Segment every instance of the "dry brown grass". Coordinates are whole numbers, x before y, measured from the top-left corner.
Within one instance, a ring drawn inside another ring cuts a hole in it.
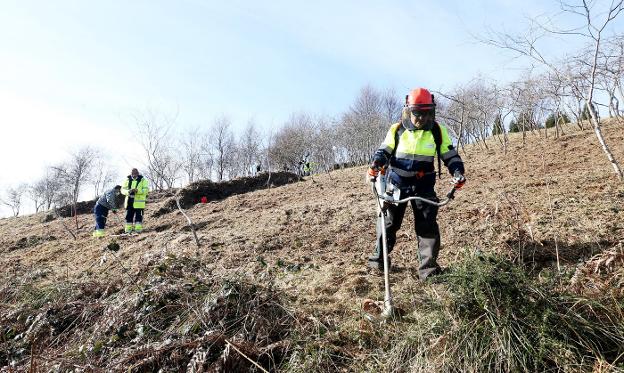
[[[195,224],[202,247],[201,253],[202,269],[213,282],[237,274],[255,284],[263,284],[270,280],[287,298],[293,312],[302,314],[294,329],[287,366],[292,370],[316,366],[328,370],[355,370],[375,366],[376,347],[401,334],[402,325],[386,326],[381,330],[363,321],[360,305],[364,298],[383,299],[383,279],[365,268],[365,258],[373,248],[375,204],[368,186],[363,181],[364,167],[336,171],[295,184],[231,196],[223,200],[191,207],[187,211]],[[513,136],[506,155],[494,139],[489,139],[489,150],[470,145],[462,155],[466,164],[468,182],[455,201],[440,212],[439,221],[443,233],[442,264],[450,267],[467,252],[496,253],[522,265],[535,276],[558,276],[561,286],[587,296],[608,291],[622,296],[622,263],[620,255],[624,228],[624,186],[616,180],[591,131],[578,131],[570,126],[563,137],[546,139],[537,134],[529,134],[524,147],[519,136]],[[79,224],[83,227],[75,241],[56,220],[45,222],[42,214],[12,219],[0,219],[0,290],[32,288],[32,304],[45,307],[39,300],[56,299],[67,288],[79,295],[78,284],[91,284],[102,291],[116,281],[122,285],[118,292],[136,291],[135,280],[152,257],[171,253],[178,257],[195,256],[195,243],[183,217],[175,211],[156,217],[154,213],[167,205],[164,197],[150,202],[146,211],[146,232],[138,237],[115,238],[121,249],[114,255],[104,249],[113,238],[98,241],[91,238],[92,216],[79,215]],[[416,314],[431,299],[425,294],[444,291],[418,282],[413,272],[418,262],[412,223],[409,215],[399,235],[393,258],[392,282],[397,305]],[[621,125],[611,124],[605,127],[605,134],[617,159],[624,160],[624,132]],[[1,305],[2,328],[15,320],[15,304],[9,301]],[[72,317],[87,312],[104,312],[99,308],[83,307],[80,302],[66,309],[59,303],[58,308]],[[437,183],[439,192],[448,189],[448,175]],[[112,218],[109,231],[118,232],[123,228]],[[64,361],[72,362],[75,356],[63,356]],[[108,363],[102,360],[93,367],[103,367]],[[43,360],[58,357],[37,354]],[[557,275],[557,257],[561,266],[561,274]],[[28,366],[28,358],[22,358],[22,367]]]

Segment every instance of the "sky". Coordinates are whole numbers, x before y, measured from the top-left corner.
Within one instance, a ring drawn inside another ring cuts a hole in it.
[[[417,85],[437,90],[450,89],[479,75],[505,81],[518,75],[518,61],[508,53],[477,42],[475,37],[489,29],[515,32],[526,28],[526,18],[557,11],[558,1],[477,0],[473,1],[328,1],[211,1],[207,0],[147,1],[0,0],[0,191],[23,182],[32,183],[43,174],[45,167],[66,159],[71,151],[86,145],[98,146],[123,177],[131,167],[141,165],[132,114],[149,108],[176,116],[175,130],[209,126],[216,117],[226,115],[232,119],[235,133],[253,119],[262,130],[277,127],[296,111],[335,116],[347,109],[361,88],[368,84],[381,89],[393,88],[401,95]],[[6,215],[6,209],[0,209],[0,216]],[[563,47],[559,43],[548,51]]]

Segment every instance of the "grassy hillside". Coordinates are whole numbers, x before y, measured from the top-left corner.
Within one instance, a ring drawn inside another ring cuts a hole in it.
[[[530,133],[523,146],[520,135],[512,135],[506,154],[494,137],[485,145],[470,145],[462,153],[467,169],[468,184],[439,215],[443,239],[440,263],[452,270],[435,283],[420,283],[416,272],[417,253],[411,217],[407,214],[393,254],[392,287],[404,320],[378,325],[365,319],[361,307],[363,299],[383,300],[383,278],[364,265],[374,245],[375,200],[364,179],[365,167],[340,170],[287,185],[234,195],[205,204],[190,205],[186,211],[195,224],[202,247],[198,249],[182,215],[172,207],[172,193],[153,194],[146,210],[146,232],[138,236],[92,239],[93,217],[88,214],[78,216],[79,231],[75,240],[62,225],[76,228],[72,217],[46,221],[44,214],[0,220],[0,326],[0,365],[8,369],[46,371],[312,371],[541,371],[555,368],[567,371],[613,371],[624,368],[624,185],[617,181],[592,132],[570,128],[558,140]],[[615,123],[606,127],[606,137],[617,159],[624,161],[624,127]],[[109,233],[120,233],[122,216],[109,218]],[[449,188],[448,174],[436,186],[441,194]]]

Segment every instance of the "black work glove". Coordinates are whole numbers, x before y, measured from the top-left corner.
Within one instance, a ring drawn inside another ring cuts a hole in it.
[[[380,170],[382,170],[384,166],[385,165],[381,162],[377,160],[373,160],[373,161],[369,167],[367,174],[368,181],[373,182],[375,182]]]
[[[466,181],[466,179],[462,173],[458,170],[454,172],[453,178],[453,182],[455,185],[455,189],[461,189],[464,185]]]

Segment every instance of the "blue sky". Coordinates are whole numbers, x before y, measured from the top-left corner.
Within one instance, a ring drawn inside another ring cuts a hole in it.
[[[110,161],[121,168],[121,176],[138,160],[132,150],[137,148],[128,113],[149,107],[178,115],[177,127],[209,126],[217,115],[226,114],[232,119],[236,129],[241,129],[252,117],[261,128],[279,127],[292,112],[303,111],[319,114],[337,115],[348,107],[362,86],[370,84],[379,88],[395,88],[400,95],[416,85],[445,90],[466,82],[479,74],[501,80],[516,78],[518,62],[502,51],[477,43],[471,35],[481,33],[487,28],[516,31],[526,28],[524,18],[556,10],[559,2],[528,0],[521,5],[516,1],[288,1],[108,1],[104,2],[60,0],[54,1],[0,0],[0,154],[0,187],[35,181],[45,166],[65,158],[69,150],[89,144],[98,146],[110,155]]]

